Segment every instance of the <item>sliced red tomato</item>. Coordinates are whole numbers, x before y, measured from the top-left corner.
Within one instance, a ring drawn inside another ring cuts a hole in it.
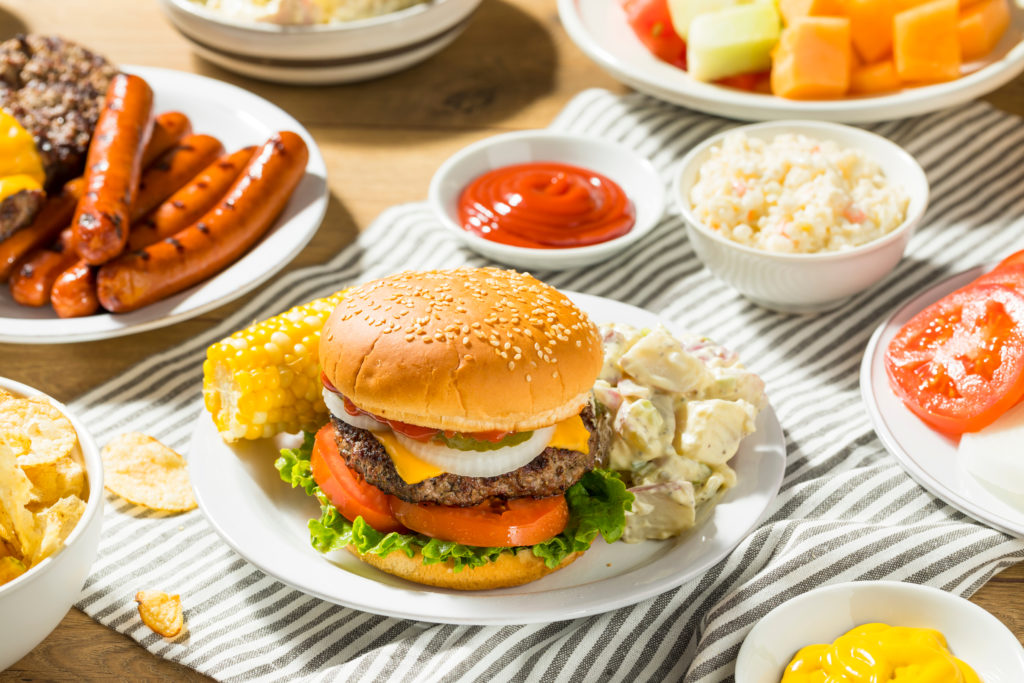
[[[622,0],[622,6],[627,16],[628,23],[642,43],[658,58],[686,70],[686,44],[674,29],[668,7],[668,0]]]
[[[1000,268],[1012,264],[1024,264],[1024,249],[1011,255],[1002,261],[997,268]]]
[[[350,400],[346,397],[342,397],[346,411],[352,416],[365,415],[387,425],[394,431],[419,441],[429,441],[442,430],[436,428],[424,427],[412,424],[380,417],[359,408]],[[511,432],[493,430],[492,431],[472,432],[464,433],[464,435],[480,441],[488,441],[494,443],[502,441]],[[456,432],[445,431],[450,438]]]
[[[385,534],[392,531],[405,532],[405,527],[392,515],[389,498],[384,492],[365,481],[359,473],[349,468],[338,450],[332,425],[327,424],[317,432],[311,458],[312,473],[315,481],[331,502],[346,519],[353,521],[360,515],[372,528]]]
[[[1004,262],[991,271],[983,275],[977,279],[971,284],[998,284],[1013,288],[1019,292],[1024,294],[1024,257],[1018,262]]]
[[[530,546],[550,539],[564,530],[569,516],[567,504],[564,495],[540,499],[521,498],[462,508],[420,503],[409,503],[391,496],[392,513],[406,527],[432,537],[473,546],[492,547]]]
[[[970,285],[951,294],[925,309],[909,321],[889,344],[886,356],[886,369],[893,390],[916,415],[940,431],[955,435],[984,428],[1024,397],[1024,294],[1006,286],[982,283]]]

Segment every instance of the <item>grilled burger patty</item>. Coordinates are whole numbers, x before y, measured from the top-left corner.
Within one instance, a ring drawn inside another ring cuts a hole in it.
[[[367,431],[353,427],[332,416],[332,421],[339,450],[349,467],[359,472],[365,480],[384,491],[408,502],[430,502],[448,506],[465,507],[479,504],[491,498],[545,497],[562,494],[596,464],[594,455],[603,451],[602,438],[596,428],[593,410],[589,405],[580,414],[590,433],[589,446],[590,454],[561,449],[547,448],[528,464],[516,470],[494,477],[469,477],[447,473],[410,485],[400,477],[382,445]]]
[[[108,85],[116,70],[106,59],[77,44],[58,37],[31,34],[19,36],[0,43],[0,108],[10,114],[34,137],[46,173],[48,189],[54,189],[70,178],[80,174],[93,130],[98,119]]]

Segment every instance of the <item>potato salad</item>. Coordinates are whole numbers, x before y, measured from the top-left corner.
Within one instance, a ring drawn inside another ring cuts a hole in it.
[[[627,517],[623,540],[631,542],[672,537],[692,527],[736,481],[736,475],[727,463],[736,453],[743,438],[754,431],[757,414],[766,403],[763,380],[740,364],[736,355],[703,337],[675,337],[663,326],[648,330],[620,324],[601,326],[605,358],[602,372],[594,387],[602,427],[611,434],[608,468],[620,472],[636,499]]]

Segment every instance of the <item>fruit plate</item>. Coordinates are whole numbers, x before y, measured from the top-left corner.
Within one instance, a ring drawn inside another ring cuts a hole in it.
[[[1015,536],[1024,537],[1024,497],[989,486],[971,475],[958,457],[958,441],[930,428],[910,411],[890,389],[885,369],[885,352],[892,338],[915,314],[949,293],[967,284],[992,267],[980,266],[942,281],[905,302],[877,328],[869,342],[861,365],[860,380],[861,393],[873,426],[881,441],[913,479],[933,494],[964,513],[992,527]]]
[[[557,0],[560,17],[570,37],[580,49],[613,77],[637,90],[668,102],[711,114],[743,120],[813,119],[850,123],[859,123],[915,116],[970,101],[1002,86],[1024,71],[1024,9],[1011,0],[1011,24],[998,45],[984,59],[964,64],[962,77],[953,81],[906,89],[887,95],[851,97],[832,100],[791,100],[697,81],[684,71],[654,57],[633,33],[618,0]]]
[[[178,110],[188,114],[195,132],[211,134],[221,140],[227,151],[262,143],[278,130],[290,130],[299,134],[307,144],[309,155],[306,171],[283,213],[257,244],[233,264],[213,277],[171,297],[130,313],[116,314],[103,313],[81,318],[59,319],[49,306],[39,309],[20,306],[13,301],[6,286],[0,286],[0,342],[46,344],[77,342],[116,337],[166,326],[201,314],[239,297],[263,283],[295,257],[316,233],[327,207],[326,164],[310,133],[295,119],[277,106],[252,93],[232,85],[199,75],[153,67],[124,67],[128,71],[144,77],[154,90],[154,112]]]
[[[631,605],[671,589],[698,576],[725,557],[762,520],[777,494],[785,468],[785,439],[774,412],[767,406],[757,420],[757,432],[746,438],[730,463],[738,474],[738,485],[726,493],[703,524],[678,538],[634,544],[597,542],[584,556],[566,568],[536,582],[513,588],[467,593],[413,584],[377,570],[342,550],[322,556],[310,546],[307,521],[320,513],[316,501],[282,482],[272,464],[280,447],[295,436],[228,445],[222,441],[205,409],[201,411],[194,429],[188,455],[190,475],[199,505],[219,535],[241,555],[268,574],[297,589],[330,602],[381,615],[439,623],[486,624],[542,623],[584,617]],[[621,303],[588,295],[570,294],[598,322],[622,322],[645,328],[659,323],[655,314]]]

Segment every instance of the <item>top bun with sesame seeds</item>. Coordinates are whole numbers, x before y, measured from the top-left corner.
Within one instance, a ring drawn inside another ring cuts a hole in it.
[[[603,363],[602,346],[597,327],[567,296],[527,274],[495,268],[464,268],[421,272],[409,272],[373,281],[350,289],[324,325],[320,345],[320,363],[328,381],[359,408],[380,417],[426,427],[463,432],[501,431],[514,432],[539,429],[581,413]]]

